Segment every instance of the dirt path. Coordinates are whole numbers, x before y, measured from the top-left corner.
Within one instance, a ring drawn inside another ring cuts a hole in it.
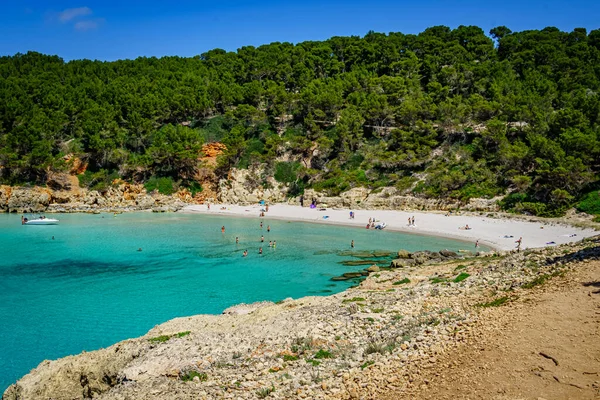
[[[600,399],[600,262],[596,261],[582,264],[563,278],[555,278],[541,288],[532,290],[525,296],[505,306],[485,309],[482,318],[485,322],[480,328],[476,339],[460,351],[441,359],[436,370],[430,371],[407,393],[391,395],[389,399],[407,398],[416,399],[493,399],[497,400],[520,399]]]

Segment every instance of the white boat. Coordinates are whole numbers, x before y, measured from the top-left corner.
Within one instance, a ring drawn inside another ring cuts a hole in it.
[[[41,217],[39,218],[30,220],[26,218],[22,218],[22,224],[25,225],[57,225],[59,221],[58,219],[47,218],[45,217]]]

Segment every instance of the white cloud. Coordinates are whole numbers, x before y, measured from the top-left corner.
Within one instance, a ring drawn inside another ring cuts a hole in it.
[[[85,20],[77,22],[74,25],[74,29],[78,31],[85,31],[92,30],[98,28],[98,27],[103,20],[101,19],[98,19],[94,20]]]
[[[65,23],[70,21],[78,17],[90,15],[92,14],[92,10],[88,7],[80,7],[78,8],[74,8],[66,9],[58,14],[58,18],[60,22]]]

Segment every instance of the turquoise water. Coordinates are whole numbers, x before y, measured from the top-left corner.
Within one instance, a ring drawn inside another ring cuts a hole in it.
[[[266,220],[261,231],[258,219],[182,214],[131,213],[116,216],[79,214],[56,215],[61,224],[54,226],[21,226],[19,215],[0,214],[0,392],[42,361],[105,347],[124,339],[143,335],[154,326],[175,317],[206,313],[219,313],[227,307],[238,303],[335,293],[346,289],[352,282],[332,282],[329,278],[361,268],[343,266],[338,262],[350,259],[334,253],[339,250],[349,250],[350,241],[355,240],[357,250],[432,250],[465,248],[465,243],[447,239],[308,223]],[[265,236],[262,256],[258,254],[261,233]],[[267,247],[269,239],[278,241],[275,249]],[[248,258],[241,257],[244,249],[249,251]],[[226,225],[226,233],[221,233],[221,225]],[[239,246],[234,242],[237,235],[240,240]]]

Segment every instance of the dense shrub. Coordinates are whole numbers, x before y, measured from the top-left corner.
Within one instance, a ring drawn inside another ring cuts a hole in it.
[[[576,208],[580,211],[595,215],[600,215],[600,190],[595,190],[590,192],[583,196]]]
[[[147,191],[150,192],[156,190],[160,193],[166,195],[170,195],[176,191],[175,187],[175,183],[172,178],[168,177],[152,177],[144,185]]]

